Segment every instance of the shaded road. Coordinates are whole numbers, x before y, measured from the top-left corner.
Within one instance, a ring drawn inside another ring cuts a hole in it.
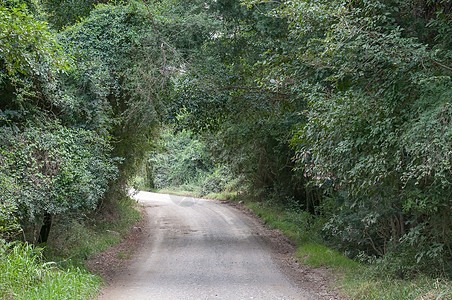
[[[255,224],[249,217],[235,209],[216,201],[144,192],[140,192],[135,196],[146,209],[148,221],[143,233],[147,236],[144,244],[133,258],[126,270],[115,279],[112,285],[104,290],[99,299],[276,299],[316,299],[317,297],[299,288],[285,275],[272,258],[271,249],[251,230]]]

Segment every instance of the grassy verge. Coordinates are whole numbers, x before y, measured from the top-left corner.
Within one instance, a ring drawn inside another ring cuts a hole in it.
[[[84,260],[99,253],[122,240],[129,232],[131,226],[141,219],[140,212],[135,209],[136,203],[127,197],[124,197],[119,200],[106,206],[109,209],[104,209],[101,213],[82,221],[71,219],[63,219],[56,220],[53,228],[53,232],[49,238],[49,242],[45,250],[46,257],[63,265],[67,263],[79,266],[83,266]]]
[[[314,267],[324,267],[330,269],[339,278],[337,285],[346,295],[352,299],[368,300],[372,299],[403,300],[441,300],[452,299],[452,283],[446,280],[426,277],[421,275],[416,278],[407,280],[396,279],[382,275],[376,275],[372,266],[361,264],[324,245],[320,236],[322,221],[303,211],[294,210],[280,205],[276,205],[269,202],[254,202],[245,200],[245,206],[251,209],[271,228],[277,228],[297,244],[296,256],[302,263]],[[204,198],[231,200],[238,200],[239,196],[236,192],[210,193]],[[152,190],[156,192],[188,196],[199,196],[194,192],[181,189],[168,188],[160,190]]]
[[[255,202],[245,202],[245,205],[251,209],[271,228],[277,228],[297,243],[297,257],[302,263],[315,267],[325,267],[330,269],[339,277],[338,286],[352,299],[388,299],[401,300],[452,299],[452,282],[442,279],[435,279],[420,275],[416,278],[407,280],[396,279],[382,275],[376,275],[371,266],[361,264],[350,259],[338,252],[327,247],[323,244],[319,235],[321,224],[310,215],[302,211],[296,211],[267,203]]]
[[[151,192],[158,193],[175,195],[180,196],[196,197],[200,197],[200,193],[196,191],[184,189],[185,188],[164,188],[160,189],[151,189]]]
[[[152,192],[159,193],[169,194],[173,195],[193,197],[200,197],[208,199],[227,200],[233,200],[238,198],[239,194],[238,192],[234,191],[225,191],[217,193],[210,193],[206,195],[201,195],[201,193],[195,189],[189,190],[183,187],[178,188],[174,186],[174,188],[152,189],[151,190]]]
[[[84,269],[76,267],[60,268],[56,263],[45,262],[42,253],[42,249],[37,248],[27,244],[16,243],[8,244],[3,243],[0,247],[0,299],[87,299],[92,298],[98,289],[101,283],[101,279],[97,276],[90,274]]]
[[[100,252],[117,243],[128,234],[132,225],[140,219],[140,214],[135,208],[136,203],[128,198],[124,198],[110,205],[103,212],[81,220],[63,218],[55,219],[48,243],[44,249],[21,243],[7,243],[0,241],[0,299],[93,299],[103,281],[99,276],[89,273],[84,267],[84,260]]]
[[[369,275],[365,276],[362,272],[355,274],[347,274],[342,281],[342,286],[349,294],[352,299],[377,299],[388,300],[392,299],[441,300],[452,299],[452,286],[450,281],[439,279],[433,279],[428,277],[422,276],[409,280],[399,280],[388,277],[377,277]]]

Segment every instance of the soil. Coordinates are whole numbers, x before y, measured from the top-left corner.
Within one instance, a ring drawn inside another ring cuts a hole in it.
[[[222,205],[228,206],[233,209],[237,210],[246,215],[253,226],[250,226],[253,235],[259,242],[272,250],[272,257],[284,274],[292,280],[302,290],[308,291],[319,299],[345,299],[337,288],[334,288],[335,277],[330,270],[323,268],[314,268],[301,264],[299,260],[295,258],[296,247],[294,243],[277,229],[270,229],[249,209],[245,207],[239,202],[220,201]],[[136,258],[141,249],[144,250],[147,239],[151,238],[150,234],[147,230],[149,223],[144,207],[140,209],[144,220],[136,224],[130,229],[130,233],[123,241],[94,257],[86,261],[86,265],[89,270],[100,275],[105,280],[107,285],[115,284],[115,279],[122,274],[127,271],[128,267]]]
[[[273,259],[278,262],[282,270],[300,286],[304,289],[310,290],[324,299],[348,299],[343,294],[339,288],[335,287],[336,277],[329,269],[323,267],[315,268],[302,264],[300,260],[295,257],[296,251],[296,246],[294,242],[286,236],[278,229],[271,229],[250,209],[242,205],[242,202],[221,200],[221,203],[234,207],[250,217],[257,224],[253,229],[255,230],[254,234],[260,237],[262,242],[268,244],[273,251]]]
[[[99,275],[105,280],[106,284],[110,284],[114,278],[124,270],[125,270],[128,264],[133,258],[134,253],[138,252],[143,243],[145,237],[143,229],[146,225],[144,208],[139,207],[142,217],[142,221],[138,222],[131,227],[127,236],[119,243],[91,258],[85,261],[86,268],[91,272]]]

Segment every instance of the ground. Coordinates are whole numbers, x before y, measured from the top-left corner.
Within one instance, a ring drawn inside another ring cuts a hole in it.
[[[276,267],[269,272],[276,273],[281,272],[296,289],[296,292],[287,297],[293,299],[344,299],[339,296],[338,291],[333,288],[334,277],[329,270],[322,268],[311,268],[302,264],[294,258],[295,246],[290,240],[278,231],[267,227],[248,209],[236,202],[220,201],[209,202],[191,201],[187,202],[187,198],[172,196],[171,209],[186,212],[188,208],[193,211],[193,206],[202,207],[207,205],[209,211],[218,210],[217,214],[223,215],[228,214],[225,218],[237,217],[246,224],[246,230],[249,230],[250,239],[257,241],[259,249],[252,250],[257,253],[262,249],[267,252]],[[135,226],[130,231],[130,235],[119,244],[91,259],[87,263],[89,269],[100,274],[106,280],[107,284],[103,289],[101,295],[116,295],[113,291],[119,284],[127,288],[129,278],[134,276],[138,271],[133,269],[136,264],[139,268],[146,263],[150,255],[156,256],[154,239],[163,232],[162,239],[168,241],[170,249],[177,249],[177,246],[182,246],[187,253],[194,240],[187,239],[199,229],[191,230],[185,225],[174,225],[179,217],[172,221],[166,216],[162,219],[166,222],[157,224],[158,215],[148,217],[159,209],[155,202],[150,203],[142,202],[144,206],[142,212],[145,220]],[[171,242],[172,238],[177,238],[178,234],[185,238],[183,244],[175,244],[177,240]],[[182,257],[184,264],[190,264],[190,258]],[[235,240],[228,237],[227,245]],[[214,264],[206,269],[212,268],[219,267]],[[260,273],[266,272],[264,269],[256,271]],[[159,274],[166,270],[159,268]],[[202,246],[210,246],[203,241]],[[176,268],[175,272],[185,272]],[[220,249],[225,249],[224,242]],[[171,263],[165,260],[164,265]],[[174,259],[182,259],[176,255]],[[284,300],[285,296],[277,296]],[[239,221],[233,220],[234,225]],[[142,254],[147,252],[144,259]],[[250,256],[246,259],[254,260]],[[245,272],[241,269],[236,272]],[[237,260],[236,255],[232,260]],[[221,238],[221,234],[215,238]],[[244,260],[239,263],[244,264]],[[208,253],[203,256],[211,255]],[[183,296],[187,298],[191,296]]]

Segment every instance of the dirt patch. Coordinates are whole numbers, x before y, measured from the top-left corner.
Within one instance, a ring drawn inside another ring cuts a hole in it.
[[[295,285],[299,286],[317,295],[322,299],[346,299],[338,288],[334,287],[334,283],[336,282],[336,278],[331,271],[325,268],[313,268],[303,264],[295,257],[296,251],[296,246],[294,242],[277,229],[271,229],[250,209],[242,205],[242,202],[221,200],[220,202],[236,209],[240,211],[249,217],[251,222],[255,223],[258,226],[251,226],[254,235],[264,244],[269,246],[272,251],[273,258],[287,277],[294,281]]]
[[[144,207],[140,209],[142,220],[130,228],[129,233],[121,242],[115,245],[93,257],[85,261],[86,268],[91,272],[100,275],[109,285],[117,274],[126,269],[126,266],[143,244],[145,224],[146,224],[145,213]]]

